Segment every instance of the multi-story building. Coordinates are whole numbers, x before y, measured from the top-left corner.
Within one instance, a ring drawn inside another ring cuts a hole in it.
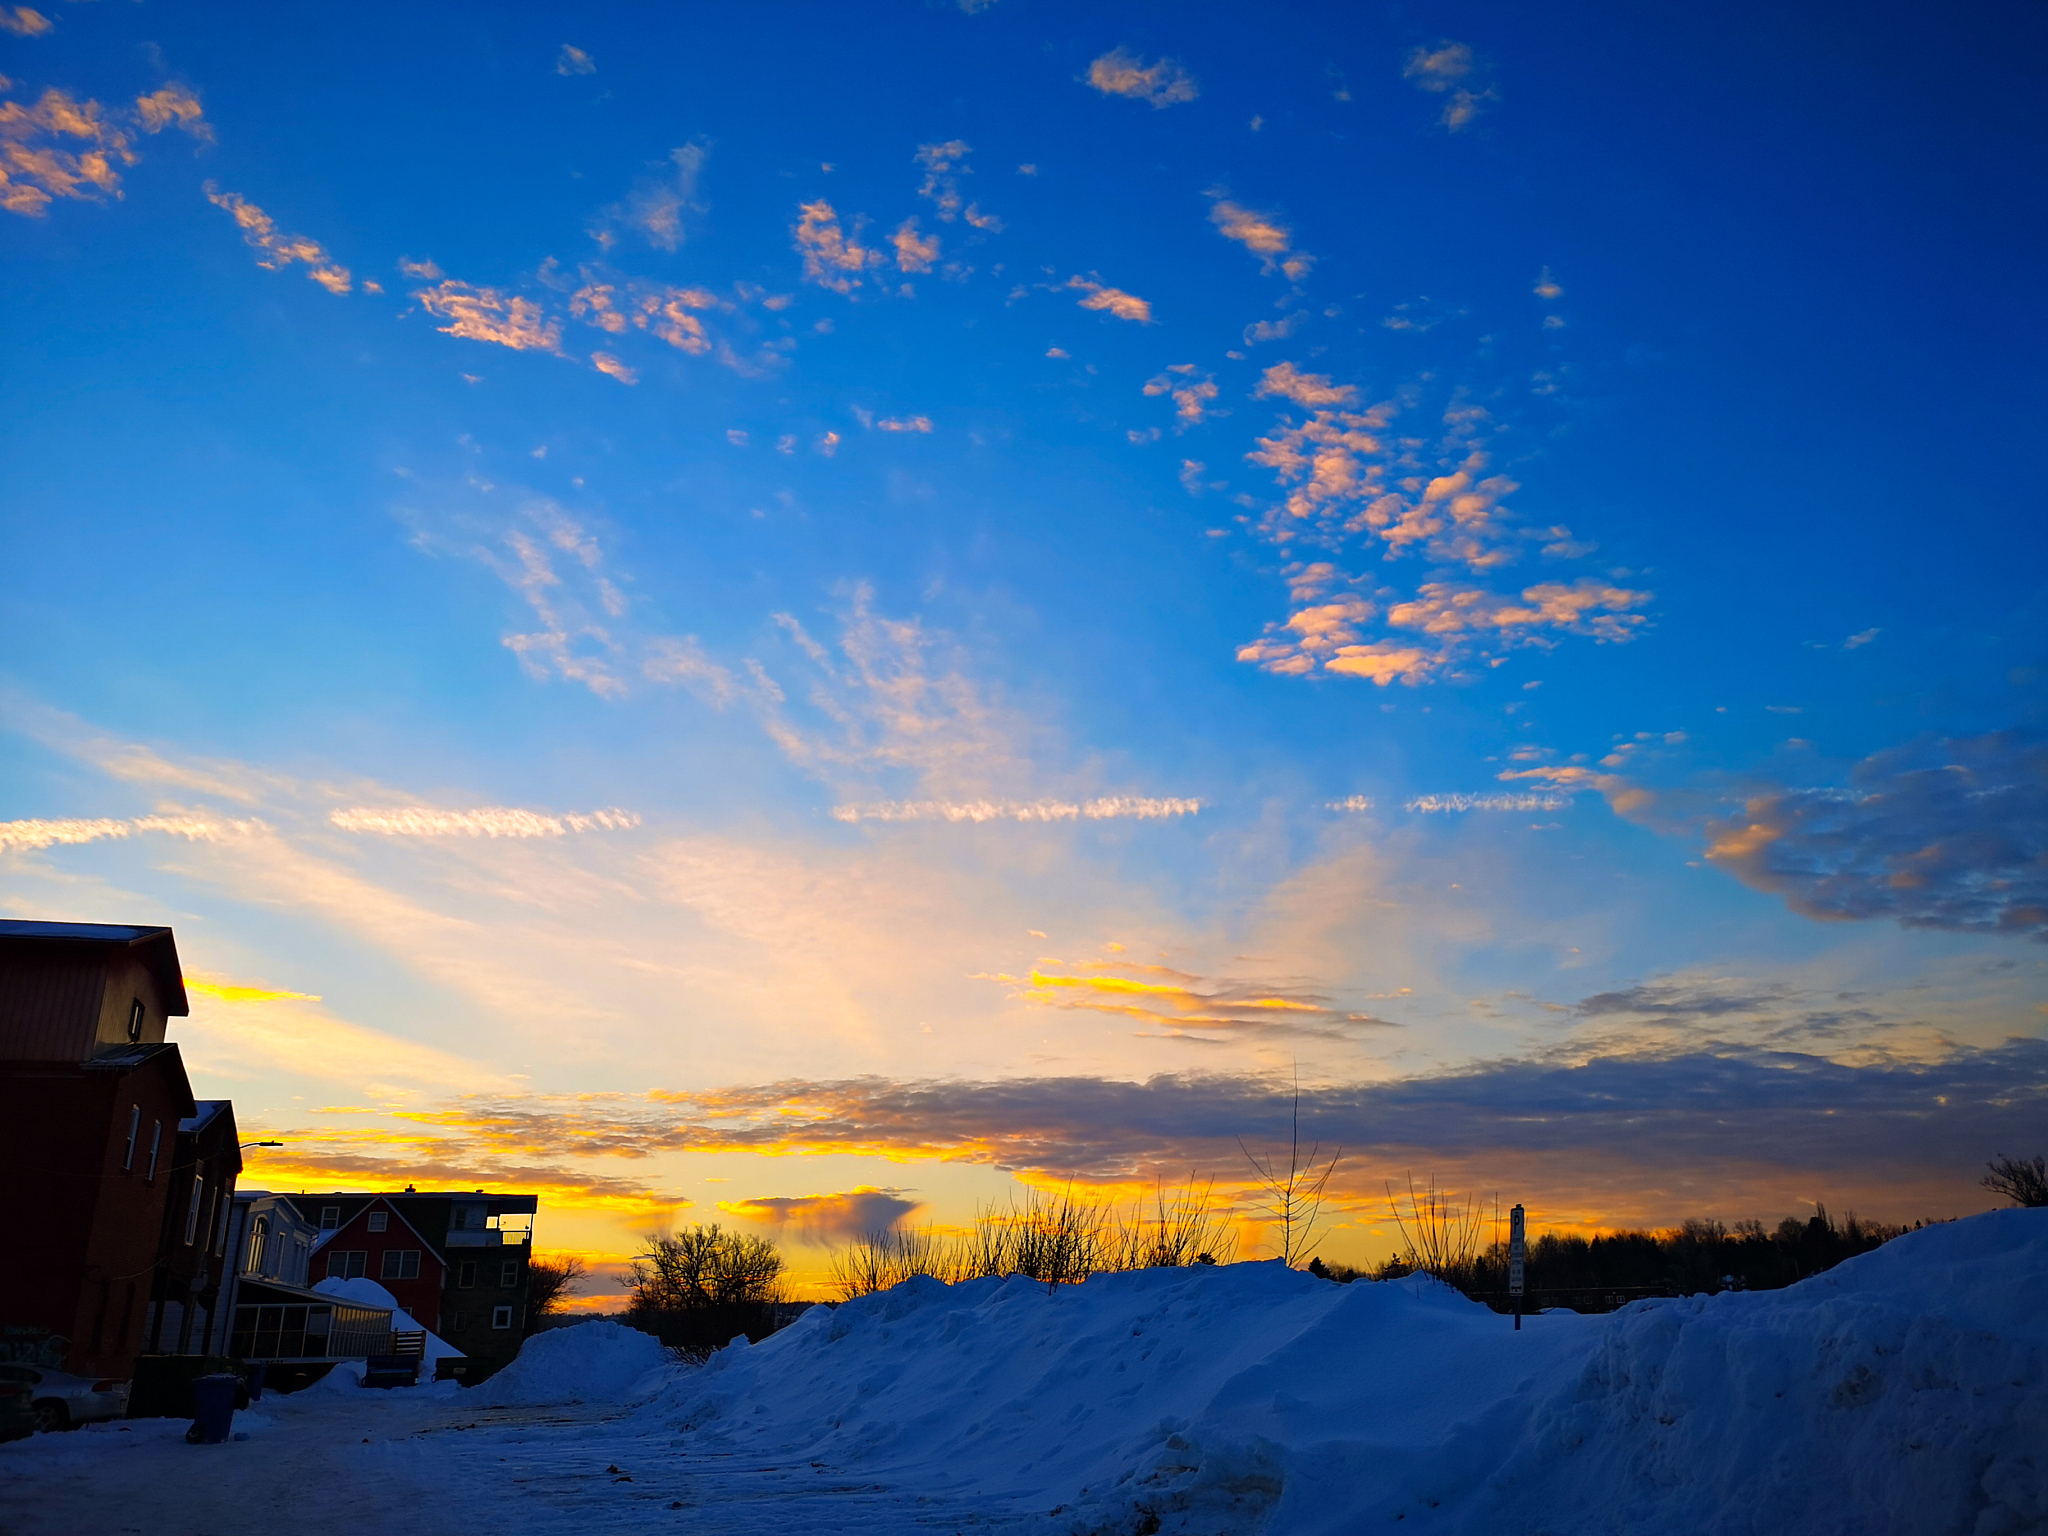
[[[12,1173],[0,1182],[0,1231],[6,1234],[6,1261],[0,1264],[0,1358],[26,1360],[93,1377],[127,1377],[146,1344],[159,1278],[202,1307],[217,1270],[220,1216],[241,1168],[225,1103],[196,1104],[177,1046],[165,1040],[168,1021],[190,1012],[170,928],[0,920],[0,1160]]]
[[[321,1233],[309,1267],[312,1279],[367,1277],[378,1282],[418,1321],[468,1357],[463,1379],[474,1382],[515,1358],[527,1323],[529,1257],[537,1197],[472,1191],[423,1193],[410,1186],[400,1193],[301,1193],[290,1197],[299,1214]]]

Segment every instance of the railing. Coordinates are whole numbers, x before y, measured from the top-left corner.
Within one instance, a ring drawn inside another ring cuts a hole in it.
[[[390,1347],[388,1354],[393,1357],[406,1358],[422,1358],[424,1354],[425,1330],[412,1330],[408,1331],[394,1330],[390,1336]]]

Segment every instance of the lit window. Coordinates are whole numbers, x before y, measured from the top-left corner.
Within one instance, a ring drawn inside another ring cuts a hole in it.
[[[385,1280],[404,1280],[417,1279],[419,1271],[420,1250],[387,1250],[382,1254],[381,1278]]]
[[[199,1218],[202,1204],[205,1180],[195,1173],[192,1183],[183,1241],[187,1246],[193,1244],[197,1236]]]
[[[502,1263],[500,1284],[501,1288],[515,1288],[519,1282],[519,1273],[520,1267],[517,1260],[507,1260]]]
[[[132,1000],[127,1027],[127,1037],[132,1042],[140,1042],[145,1016],[145,1007],[141,999]]]
[[[131,1171],[139,1133],[140,1105],[131,1106],[131,1115],[121,1168],[124,1172]]]
[[[512,1313],[513,1309],[509,1306],[499,1306],[492,1309],[492,1329],[509,1329],[512,1325]]]
[[[269,1224],[267,1215],[258,1215],[254,1223],[251,1234],[246,1265],[246,1273],[261,1274],[264,1269],[264,1259]]]
[[[388,1212],[382,1211],[372,1211],[367,1218],[367,1230],[372,1233],[381,1233],[388,1230]]]
[[[321,1213],[320,1226],[322,1231],[335,1230],[339,1225],[340,1210],[338,1206],[323,1206]]]
[[[152,1138],[146,1170],[146,1180],[153,1182],[158,1164],[162,1132],[162,1121],[154,1121]]]

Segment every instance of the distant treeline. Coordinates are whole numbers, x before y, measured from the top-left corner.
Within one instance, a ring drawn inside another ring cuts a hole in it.
[[[1910,1228],[1861,1220],[1852,1212],[1839,1223],[1821,1205],[1809,1219],[1787,1217],[1773,1229],[1756,1220],[1738,1222],[1732,1230],[1715,1220],[1689,1219],[1676,1228],[1659,1231],[1623,1231],[1591,1237],[1543,1234],[1527,1245],[1523,1309],[1562,1306],[1600,1312],[1641,1296],[1782,1288],[1878,1247]],[[1390,1279],[1426,1269],[1468,1296],[1503,1310],[1509,1310],[1507,1245],[1496,1241],[1481,1251],[1450,1255],[1436,1264],[1421,1263],[1413,1252],[1390,1260],[1369,1273],[1342,1266],[1315,1267],[1328,1278],[1346,1283],[1359,1278]]]

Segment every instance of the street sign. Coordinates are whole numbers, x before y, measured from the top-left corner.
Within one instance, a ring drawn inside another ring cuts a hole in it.
[[[1519,1203],[1512,1207],[1510,1215],[1509,1268],[1509,1293],[1514,1299],[1515,1330],[1519,1331],[1521,1319],[1521,1302],[1525,1289],[1525,1272],[1526,1244],[1524,1207]]]

